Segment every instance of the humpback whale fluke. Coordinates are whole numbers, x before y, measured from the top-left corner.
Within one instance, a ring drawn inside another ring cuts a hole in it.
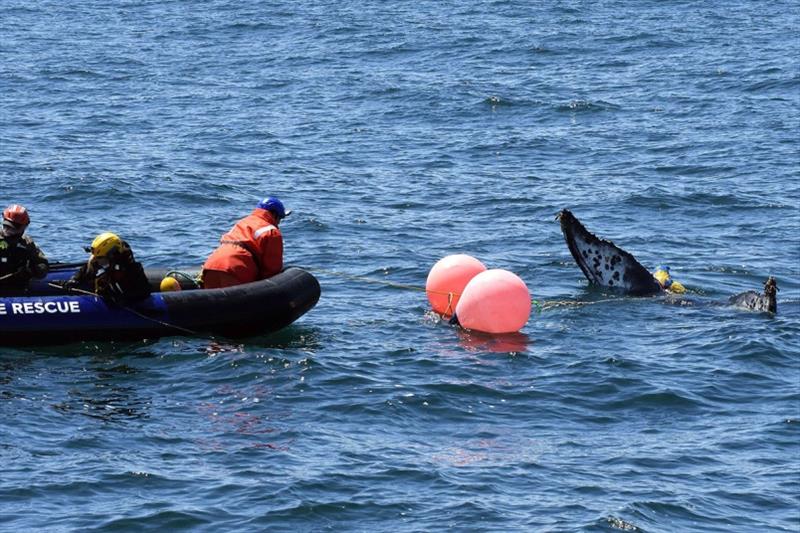
[[[577,218],[568,209],[563,209],[557,216],[568,247],[574,259],[590,283],[601,286],[622,291],[631,295],[642,296],[658,294],[664,290],[655,277],[636,260],[634,256],[616,246],[613,242],[601,239],[589,232]],[[776,279],[770,276],[765,283],[763,295],[753,290],[730,297],[726,304],[756,311],[777,313],[777,304],[776,297],[778,289]],[[688,299],[681,302],[690,302]]]
[[[770,276],[766,281],[764,285],[764,293],[760,294],[755,291],[749,291],[733,296],[729,299],[729,304],[751,310],[764,312],[777,313],[777,292],[778,290],[777,283],[774,277]]]
[[[639,296],[658,294],[663,290],[652,274],[637,261],[634,256],[618,247],[613,242],[601,239],[589,232],[577,218],[568,210],[564,209],[557,216],[568,247],[574,259],[590,283],[622,291],[628,294]]]

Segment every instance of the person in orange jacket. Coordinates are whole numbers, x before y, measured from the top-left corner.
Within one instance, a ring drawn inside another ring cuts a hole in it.
[[[277,197],[268,197],[261,201],[253,212],[235,224],[233,228],[221,237],[219,246],[208,258],[203,266],[202,275],[203,285],[205,289],[223,288],[268,278],[280,272],[283,268],[283,239],[278,227],[281,220],[290,214],[292,210],[286,210],[282,202]]]

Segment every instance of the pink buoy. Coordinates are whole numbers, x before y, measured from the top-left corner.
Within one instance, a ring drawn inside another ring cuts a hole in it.
[[[491,269],[476,275],[466,286],[456,307],[456,314],[462,327],[472,330],[495,334],[500,333],[509,333],[518,331],[527,323],[531,309],[531,298],[530,293],[524,281],[512,272],[499,269]]]
[[[430,270],[426,283],[426,291],[430,304],[435,312],[445,316],[452,315],[467,283],[479,273],[486,271],[486,267],[480,261],[473,257],[465,254],[457,254],[447,256],[439,260]]]

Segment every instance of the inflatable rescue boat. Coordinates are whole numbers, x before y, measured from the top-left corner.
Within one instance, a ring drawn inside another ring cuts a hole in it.
[[[116,306],[94,295],[67,291],[58,285],[72,276],[80,265],[55,265],[44,280],[33,280],[25,293],[11,296],[0,296],[0,346],[39,345],[63,344],[72,342],[153,339],[165,336],[201,334],[235,338],[265,334],[288,326],[316,305],[320,295],[320,285],[314,276],[301,268],[291,267],[268,279],[222,289],[199,289],[188,279],[179,279],[182,291],[158,292],[160,282],[169,271],[165,269],[145,269],[154,291],[148,298],[127,306]]]

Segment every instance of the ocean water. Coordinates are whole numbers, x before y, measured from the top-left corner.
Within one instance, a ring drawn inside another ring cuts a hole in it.
[[[428,2],[235,2],[228,0],[73,2],[1,0],[0,5],[0,201],[24,203],[33,215],[30,233],[52,260],[82,260],[84,246],[101,230],[121,233],[147,266],[197,268],[227,228],[265,194],[279,195],[295,213],[283,223],[286,262],[312,270],[323,286],[320,303],[294,325],[273,335],[243,340],[173,337],[154,341],[0,350],[0,531],[797,531],[800,527],[800,257],[800,8],[796,2]],[[519,335],[491,337],[460,331],[433,317],[421,289],[433,263],[451,253],[466,253],[522,276],[539,305]],[[664,262],[689,290],[690,306],[659,298],[630,298],[591,289],[570,257],[554,215],[567,207],[592,231],[621,245],[649,268]],[[770,274],[779,282],[777,316],[714,305],[741,291],[759,290]]]

